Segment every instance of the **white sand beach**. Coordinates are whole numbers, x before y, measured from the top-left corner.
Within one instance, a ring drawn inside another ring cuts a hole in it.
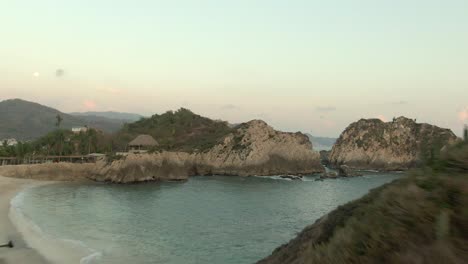
[[[37,181],[32,180],[8,178],[0,176],[0,244],[5,244],[11,240],[14,244],[14,248],[0,248],[0,264],[31,263],[36,263],[40,264],[45,263],[50,263],[35,250],[28,246],[25,242],[22,235],[16,230],[9,217],[10,206],[10,202],[13,197],[26,186],[34,183]]]
[[[0,248],[0,264],[16,264],[20,263],[29,264],[48,264],[55,263],[66,264],[79,263],[86,253],[69,245],[60,240],[55,240],[42,236],[43,234],[39,233],[33,225],[21,218],[11,206],[11,200],[21,191],[30,186],[34,186],[55,183],[52,181],[40,181],[28,179],[21,179],[4,177],[0,176],[0,244],[5,244],[9,241],[13,242],[14,248]]]

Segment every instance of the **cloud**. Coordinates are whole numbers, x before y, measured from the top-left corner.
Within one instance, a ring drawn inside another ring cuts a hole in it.
[[[82,104],[83,108],[88,111],[91,110],[92,110],[96,109],[97,105],[95,101],[87,99],[82,102]]]
[[[316,107],[315,110],[318,112],[332,112],[337,110],[337,108],[333,106],[318,106],[320,107]]]
[[[459,121],[463,123],[464,122],[468,122],[468,107],[465,107],[465,108],[458,112],[458,117]]]

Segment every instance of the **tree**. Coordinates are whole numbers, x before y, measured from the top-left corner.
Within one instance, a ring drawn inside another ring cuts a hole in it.
[[[62,124],[63,119],[60,114],[57,114],[56,117],[56,124],[55,124],[57,128],[60,128],[61,122]]]
[[[56,124],[55,124],[58,129],[59,129],[61,124],[63,120],[63,119],[60,114],[57,114],[56,117]],[[60,145],[60,149],[59,156],[62,155],[63,141],[62,133],[59,134]],[[60,157],[59,160],[60,162]]]

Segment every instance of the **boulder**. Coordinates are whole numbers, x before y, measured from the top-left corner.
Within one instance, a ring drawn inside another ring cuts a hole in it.
[[[358,172],[357,172],[348,166],[346,165],[340,165],[338,171],[338,176],[341,177],[351,177],[362,176],[362,174]]]

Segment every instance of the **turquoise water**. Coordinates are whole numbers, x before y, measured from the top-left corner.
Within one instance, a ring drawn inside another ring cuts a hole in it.
[[[278,246],[290,240],[306,226],[339,205],[360,197],[371,189],[398,178],[401,174],[368,173],[366,176],[346,179],[315,181],[315,177],[307,177],[301,181],[284,180],[277,177],[262,178],[258,177],[194,177],[184,183],[156,183],[128,185],[89,184],[85,185],[67,184],[56,184],[32,188],[24,192],[18,209],[35,223],[44,233],[54,237],[66,240],[80,241],[82,245],[93,249],[94,254],[82,263],[165,263],[176,264],[199,263],[252,263],[268,255]]]

